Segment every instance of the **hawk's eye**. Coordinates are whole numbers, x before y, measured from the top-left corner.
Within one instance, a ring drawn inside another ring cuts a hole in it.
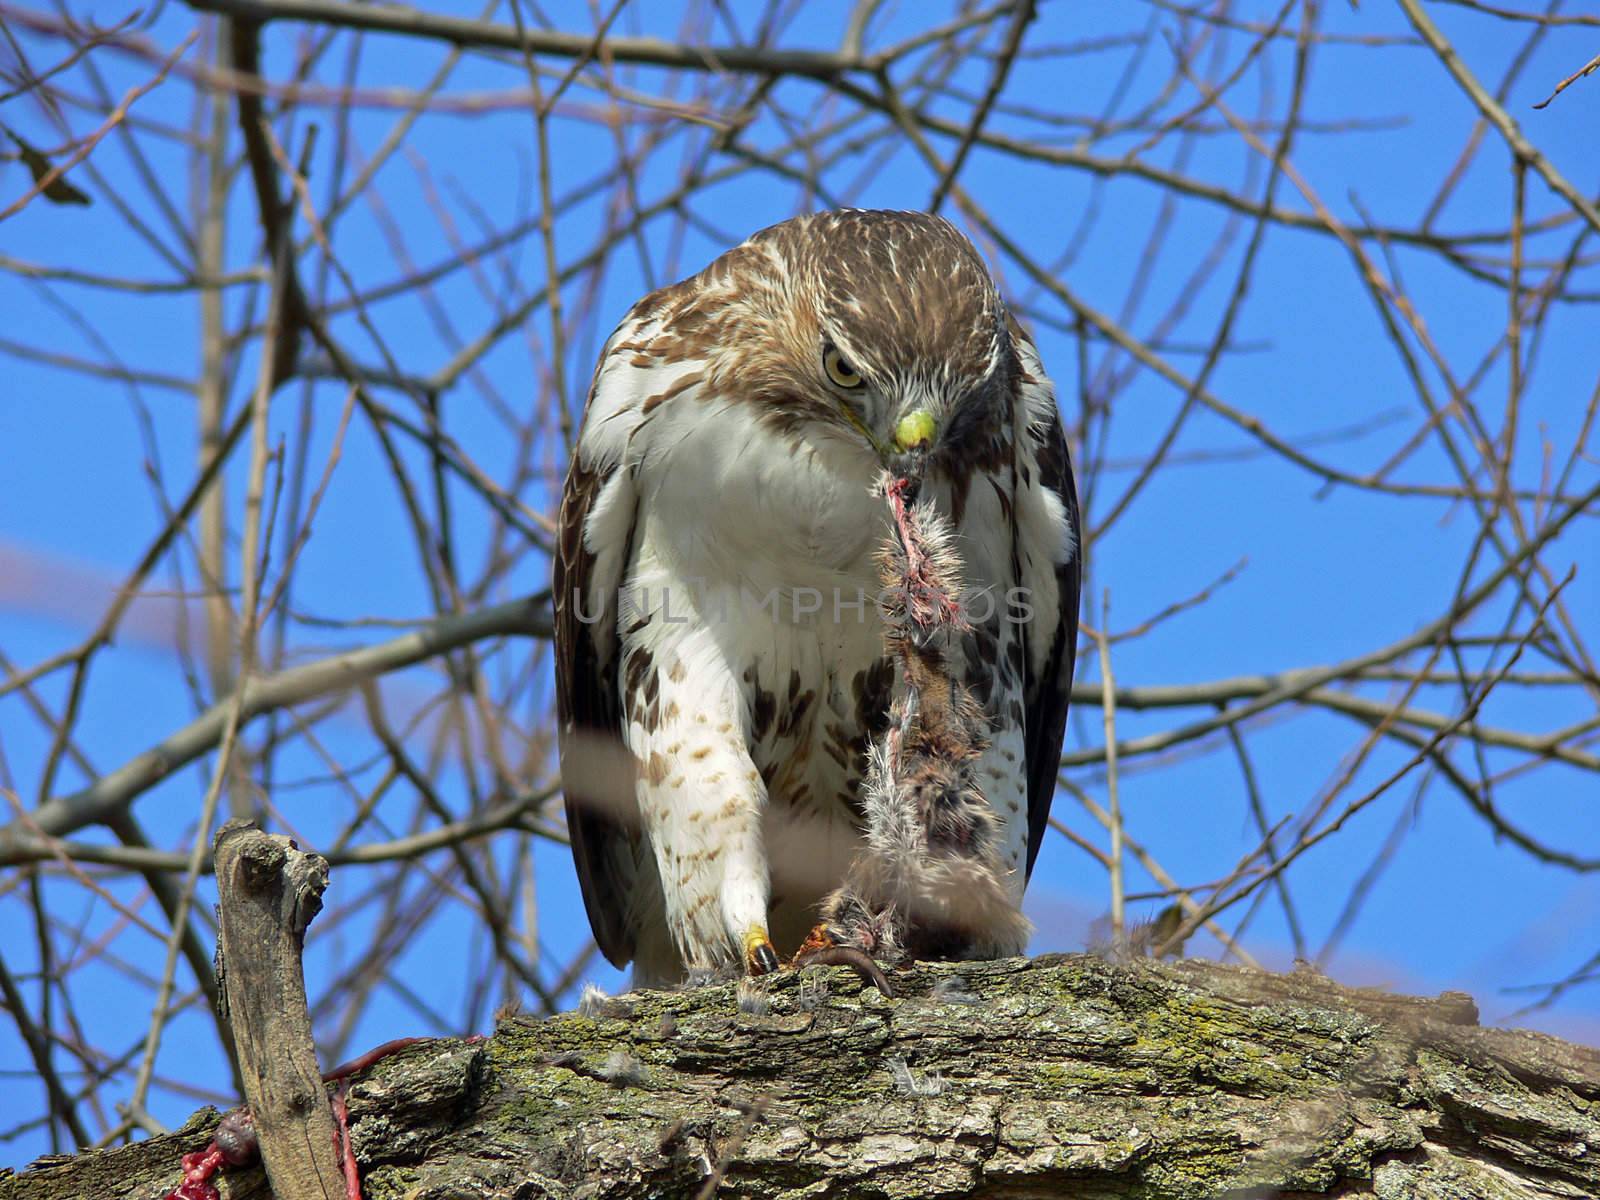
[[[840,353],[835,347],[828,345],[823,350],[823,363],[825,371],[832,382],[842,388],[851,389],[859,387],[863,382],[863,377]]]

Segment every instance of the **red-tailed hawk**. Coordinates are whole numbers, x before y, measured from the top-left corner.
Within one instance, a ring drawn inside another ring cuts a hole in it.
[[[798,946],[862,845],[862,790],[872,743],[884,733],[898,669],[885,647],[878,556],[893,526],[880,478],[909,452],[918,454],[920,492],[951,532],[962,569],[966,630],[946,658],[979,711],[986,735],[974,765],[1014,917],[1047,824],[1074,665],[1079,584],[1077,502],[1054,392],[1031,341],[1007,312],[976,249],[946,220],[918,213],[846,211],[797,217],[758,233],[689,279],[646,296],[631,309],[601,353],[561,507],[555,578],[558,700],[568,828],[589,918],[600,949],[615,966],[634,961],[636,985],[672,983],[693,969],[769,970]],[[956,954],[983,958],[1023,952],[1025,924],[1011,918],[968,930]],[[616,772],[594,769],[609,743],[624,747],[630,786],[616,787]]]

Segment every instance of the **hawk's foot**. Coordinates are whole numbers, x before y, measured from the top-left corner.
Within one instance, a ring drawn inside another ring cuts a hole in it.
[[[797,969],[801,964],[801,960],[813,952],[834,947],[838,944],[829,928],[828,923],[824,921],[817,924],[806,936],[790,962],[791,969]]]
[[[765,929],[760,926],[752,926],[747,931],[744,938],[745,962],[747,975],[762,975],[776,972],[781,965]]]

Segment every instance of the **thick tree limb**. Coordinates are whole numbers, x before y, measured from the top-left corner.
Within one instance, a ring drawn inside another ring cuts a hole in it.
[[[1084,955],[926,967],[898,975],[899,1000],[887,1001],[843,969],[775,979],[767,1013],[740,1013],[731,984],[678,993],[635,993],[540,1022],[511,1017],[488,1043],[435,1042],[386,1059],[352,1088],[350,1107],[367,1198],[692,1195],[719,1173],[725,1194],[756,1197],[882,1195],[1144,1197],[1582,1197],[1600,1194],[1600,1053],[1535,1033],[1479,1028],[1471,999],[1451,992],[1433,1001],[1341,987],[1312,972],[1282,976],[1200,962],[1115,964]],[[0,1200],[44,1200],[81,1195],[145,1200],[169,1185],[180,1154],[204,1143],[217,1117],[207,1111],[171,1137],[73,1159],[51,1160],[0,1182]],[[237,1171],[234,1196],[259,1186],[259,1172]]]

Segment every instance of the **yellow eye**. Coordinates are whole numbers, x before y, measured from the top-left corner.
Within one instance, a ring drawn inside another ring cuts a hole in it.
[[[852,389],[862,386],[863,378],[841,354],[837,349],[831,346],[825,346],[823,353],[823,366],[830,380],[841,388]]]

